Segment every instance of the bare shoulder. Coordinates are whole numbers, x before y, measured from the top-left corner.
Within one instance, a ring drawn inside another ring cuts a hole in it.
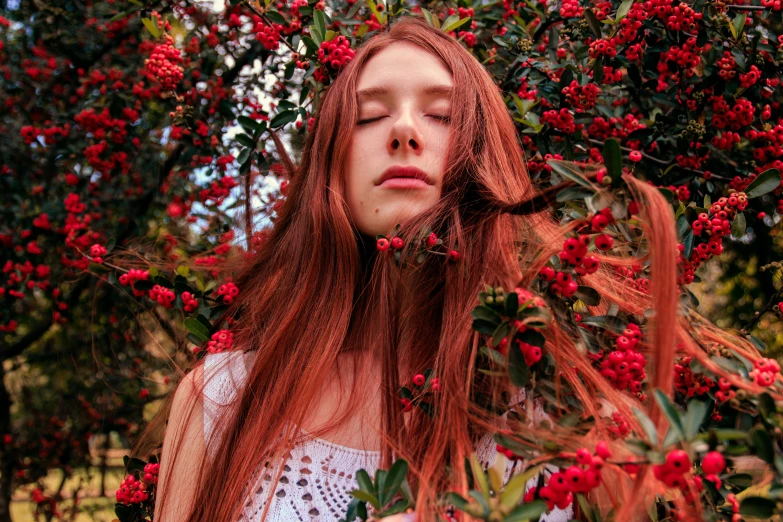
[[[159,520],[185,520],[191,507],[201,465],[206,453],[206,448],[203,436],[203,405],[199,396],[203,386],[203,365],[198,365],[181,379],[175,391],[164,437],[159,473],[158,500],[165,494],[167,498],[162,506],[156,501],[154,519]]]

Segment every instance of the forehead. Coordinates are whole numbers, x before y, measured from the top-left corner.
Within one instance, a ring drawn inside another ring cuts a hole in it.
[[[425,96],[450,98],[453,86],[452,75],[446,66],[439,58],[422,48],[407,42],[395,42],[372,57],[364,65],[358,77],[356,98],[358,103],[372,99],[387,97],[399,93],[412,93]]]

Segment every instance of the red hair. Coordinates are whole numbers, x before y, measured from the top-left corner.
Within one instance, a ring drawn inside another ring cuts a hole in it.
[[[474,56],[452,37],[417,18],[403,17],[361,47],[325,93],[298,167],[292,164],[276,135],[272,135],[291,181],[286,201],[264,246],[241,270],[235,281],[241,292],[226,314],[234,318],[235,347],[256,353],[236,410],[227,409],[225,437],[212,460],[205,454],[195,502],[187,521],[234,520],[240,514],[247,481],[266,459],[282,457],[297,440],[292,427],[301,424],[320,387],[340,354],[368,349],[381,362],[382,467],[389,467],[393,454],[409,461],[417,511],[424,520],[436,520],[438,493],[451,489],[465,493],[469,482],[463,464],[484,431],[513,427],[513,423],[502,423],[474,403],[479,396],[497,396],[505,385],[475,370],[481,340],[472,327],[472,311],[484,286],[527,287],[552,255],[557,255],[574,222],[562,227],[545,209],[556,193],[553,188],[541,194],[532,187],[513,121],[495,81]],[[343,198],[345,164],[357,115],[356,88],[359,72],[369,59],[394,42],[409,42],[439,58],[452,74],[454,85],[450,134],[441,201],[432,208],[402,224],[399,233],[411,246],[421,230],[430,229],[461,257],[455,264],[443,256],[430,256],[419,266],[400,270],[388,255],[378,255],[374,242],[355,231]],[[700,317],[678,315],[677,244],[671,208],[657,189],[626,174],[624,178],[640,205],[652,273],[650,294],[628,287],[606,267],[582,279],[601,293],[601,304],[589,307],[589,315],[604,315],[613,303],[630,318],[641,318],[648,307],[656,310],[640,345],[652,362],[649,383],[671,395],[675,348],[678,343],[710,370],[721,373],[699,343],[712,342],[728,345],[752,361],[758,357],[750,343],[717,329]],[[608,437],[611,420],[595,401],[601,396],[642,434],[631,408],[647,409],[661,431],[665,422],[651,401],[646,405],[612,387],[583,354],[566,325],[553,324],[545,330],[546,346],[557,363],[556,394],[566,385],[586,413],[596,415],[596,426],[585,436],[558,429],[523,428],[539,438],[574,448]],[[653,480],[643,471],[634,484],[617,470],[604,478],[613,490],[601,490],[603,502],[618,508],[617,520],[628,520],[645,512],[638,495],[655,494]],[[401,383],[431,367],[442,383],[434,405],[437,414],[432,418],[415,408],[404,421],[397,394]],[[599,256],[606,263],[629,266],[644,260]],[[338,418],[310,435],[320,436],[345,419]],[[357,380],[350,400],[362,393]],[[546,412],[557,418],[558,409],[551,405]]]

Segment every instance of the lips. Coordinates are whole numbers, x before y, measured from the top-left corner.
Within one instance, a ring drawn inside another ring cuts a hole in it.
[[[379,185],[390,179],[401,178],[411,178],[421,180],[430,185],[434,185],[434,182],[428,174],[422,170],[414,166],[401,166],[397,165],[386,169],[376,184]]]

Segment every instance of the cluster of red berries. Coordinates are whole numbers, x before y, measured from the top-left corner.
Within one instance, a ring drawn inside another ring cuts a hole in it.
[[[736,63],[730,51],[725,50],[722,57],[717,61],[715,65],[720,69],[718,75],[724,80],[728,81],[736,76]]]
[[[756,161],[766,162],[773,158],[778,158],[783,156],[783,125],[778,124],[761,131],[750,129],[744,135],[751,140],[755,141],[753,154]]]
[[[695,69],[701,62],[701,55],[706,48],[697,45],[697,40],[694,36],[686,40],[681,46],[674,45],[666,51],[662,53],[657,68],[660,75],[657,90],[660,92],[669,88],[665,81],[670,77],[675,80],[681,76],[686,79],[692,77],[695,73]],[[670,63],[676,65],[677,72],[673,73],[670,69]]]
[[[376,247],[378,251],[385,252],[391,250],[393,251],[403,249],[405,242],[402,237],[396,236],[391,238],[390,240],[383,236],[379,236],[376,241]],[[428,249],[432,248],[439,244],[439,239],[435,233],[431,232],[424,240],[424,246]],[[449,261],[456,261],[461,257],[458,251],[450,248],[447,254]]]
[[[136,281],[149,280],[149,270],[130,269],[128,273],[120,275],[118,279],[121,285],[126,286],[130,286],[135,296],[138,297],[145,295],[146,292],[142,290],[136,290],[133,285]]]
[[[736,192],[727,197],[722,197],[710,206],[709,213],[700,213],[697,219],[691,225],[695,236],[699,237],[703,233],[708,236],[708,240],[697,245],[693,250],[688,260],[683,260],[684,245],[678,244],[679,255],[678,260],[682,268],[680,279],[680,284],[688,284],[693,281],[696,269],[705,261],[711,257],[722,253],[723,249],[722,238],[731,232],[731,221],[738,211],[743,211],[748,205],[747,195],[743,192]]]
[[[215,333],[211,336],[211,340],[207,343],[206,348],[208,353],[219,353],[232,350],[234,346],[234,335],[232,331],[224,329]],[[197,346],[192,352],[196,353],[200,350]]]
[[[218,300],[222,299],[222,302],[226,304],[231,304],[235,298],[239,295],[240,291],[238,287],[232,282],[228,282],[219,286],[217,291],[219,296]]]
[[[617,390],[627,390],[639,397],[643,402],[646,398],[642,391],[643,381],[646,376],[646,359],[643,354],[635,350],[642,336],[640,328],[635,323],[629,323],[623,333],[616,340],[616,349],[604,355],[598,354],[592,356],[600,370],[601,375],[609,381]]]
[[[172,308],[177,294],[172,290],[157,284],[149,291],[149,298],[166,308]]]
[[[183,68],[179,65],[182,60],[181,51],[174,46],[174,41],[172,36],[167,34],[163,36],[164,42],[155,46],[150,58],[145,60],[146,71],[149,78],[159,82],[164,91],[168,91],[173,90],[183,77]]]
[[[578,112],[589,111],[594,107],[597,100],[597,97],[600,92],[600,88],[593,83],[589,83],[581,87],[575,79],[569,85],[563,88],[561,92],[563,93],[567,102]]]
[[[582,16],[584,8],[580,6],[578,0],[563,0],[561,5],[560,12],[560,16],[563,18],[577,18]]]
[[[93,244],[90,249],[90,255],[94,263],[102,264],[103,260],[102,256],[105,256],[107,252],[106,248],[99,244]]]
[[[198,300],[194,296],[194,295],[187,291],[186,291],[181,294],[183,306],[185,312],[192,312],[198,308]]]
[[[689,398],[699,395],[706,395],[716,383],[709,377],[701,373],[694,373],[690,367],[691,357],[683,357],[680,361],[675,363],[674,368],[674,384],[676,391]]]
[[[265,49],[270,50],[277,50],[279,47],[280,35],[281,31],[284,27],[282,25],[273,22],[271,26],[266,24],[262,19],[258,19],[255,23],[253,30],[256,40],[262,43]]]
[[[726,498],[727,502],[731,505],[733,516],[732,514],[731,522],[741,522],[743,519],[742,515],[739,514],[740,505],[739,501],[734,493],[729,493]],[[762,0],[763,4],[764,0]],[[780,2],[777,3],[780,4]]]
[[[654,476],[668,487],[680,489],[683,493],[686,502],[691,503],[695,500],[685,475],[691,470],[691,463],[690,458],[685,450],[673,450],[667,454],[665,463],[653,466]],[[703,457],[701,467],[705,475],[704,479],[713,483],[718,490],[723,483],[718,475],[726,469],[725,459],[719,451],[710,451]],[[698,492],[703,491],[703,481],[701,476],[693,476],[694,489]]]
[[[206,203],[209,199],[213,200],[215,205],[220,205],[230,193],[230,190],[238,185],[237,181],[232,176],[223,176],[220,180],[214,181],[213,180],[209,188],[202,189],[199,194],[201,202]]]
[[[779,0],[761,0],[761,5],[766,8],[772,9],[774,11],[780,11],[783,7],[783,1]]]
[[[345,65],[352,60],[355,55],[355,51],[351,49],[349,40],[344,35],[340,35],[332,40],[323,42],[318,51],[318,58],[324,67],[335,72],[338,71]]]
[[[673,450],[666,455],[665,463],[653,466],[654,475],[659,480],[663,482],[667,487],[687,489],[687,483],[684,476],[691,469],[691,462],[687,452],[680,450]]]
[[[606,443],[602,441],[596,445],[595,455],[586,448],[580,448],[576,453],[577,465],[573,465],[562,472],[553,473],[544,487],[538,493],[539,497],[546,502],[549,511],[556,507],[563,509],[567,508],[573,501],[575,494],[586,494],[601,484],[601,473],[605,460],[612,456]]]
[[[149,496],[148,485],[146,481],[140,480],[133,475],[127,475],[116,492],[115,496],[117,502],[126,505],[137,504],[148,500]]]
[[[611,37],[610,39],[596,39],[590,44],[588,52],[589,56],[596,59],[602,57],[610,58],[610,59],[615,57],[617,53],[617,45]]]
[[[399,250],[403,248],[404,244],[404,240],[400,237],[393,237],[390,241],[384,237],[377,239],[376,244],[377,249],[383,252],[388,251],[390,247],[394,250]]]
[[[427,382],[426,376],[423,374],[416,374],[412,379],[413,386],[417,388],[422,388]],[[400,399],[400,403],[402,406],[402,412],[410,412],[413,406],[413,402],[410,398],[404,397]],[[434,377],[429,380],[429,390],[436,392],[441,389],[439,378]],[[422,389],[421,392],[426,392],[426,389]]]
[[[570,110],[566,108],[563,108],[559,110],[549,110],[544,112],[542,116],[543,122],[550,125],[557,130],[558,130],[567,134],[573,134],[576,130],[577,127],[575,123],[574,117]]]
[[[709,100],[713,112],[712,121],[712,125],[719,129],[727,128],[735,131],[752,124],[754,117],[755,109],[752,103],[746,98],[738,98],[732,107],[723,96],[712,96]]]
[[[740,143],[741,139],[740,135],[737,133],[728,131],[718,135],[714,136],[711,140],[712,145],[717,148],[723,150],[729,150]]]
[[[574,272],[578,275],[588,275],[596,272],[600,265],[598,260],[595,256],[587,255],[588,248],[592,240],[589,234],[580,234],[578,238],[567,238],[564,242],[563,249],[559,255],[561,263],[573,266]],[[539,273],[540,277],[545,281],[553,281],[549,288],[554,294],[572,298],[579,286],[568,271],[555,271],[551,266],[544,266]],[[613,219],[610,208],[604,208],[592,218],[592,226],[594,230],[603,230]],[[596,235],[595,245],[598,250],[609,250],[613,245],[613,239],[605,234]]]
[[[732,389],[732,385],[730,381],[723,377],[720,377],[718,381],[719,390],[715,392],[715,397],[720,404],[722,404],[734,398],[737,393]]]
[[[761,358],[754,363],[754,369],[748,373],[750,378],[754,380],[757,385],[767,387],[773,385],[776,379],[776,377],[780,372],[780,365],[776,360],[767,358]]]

